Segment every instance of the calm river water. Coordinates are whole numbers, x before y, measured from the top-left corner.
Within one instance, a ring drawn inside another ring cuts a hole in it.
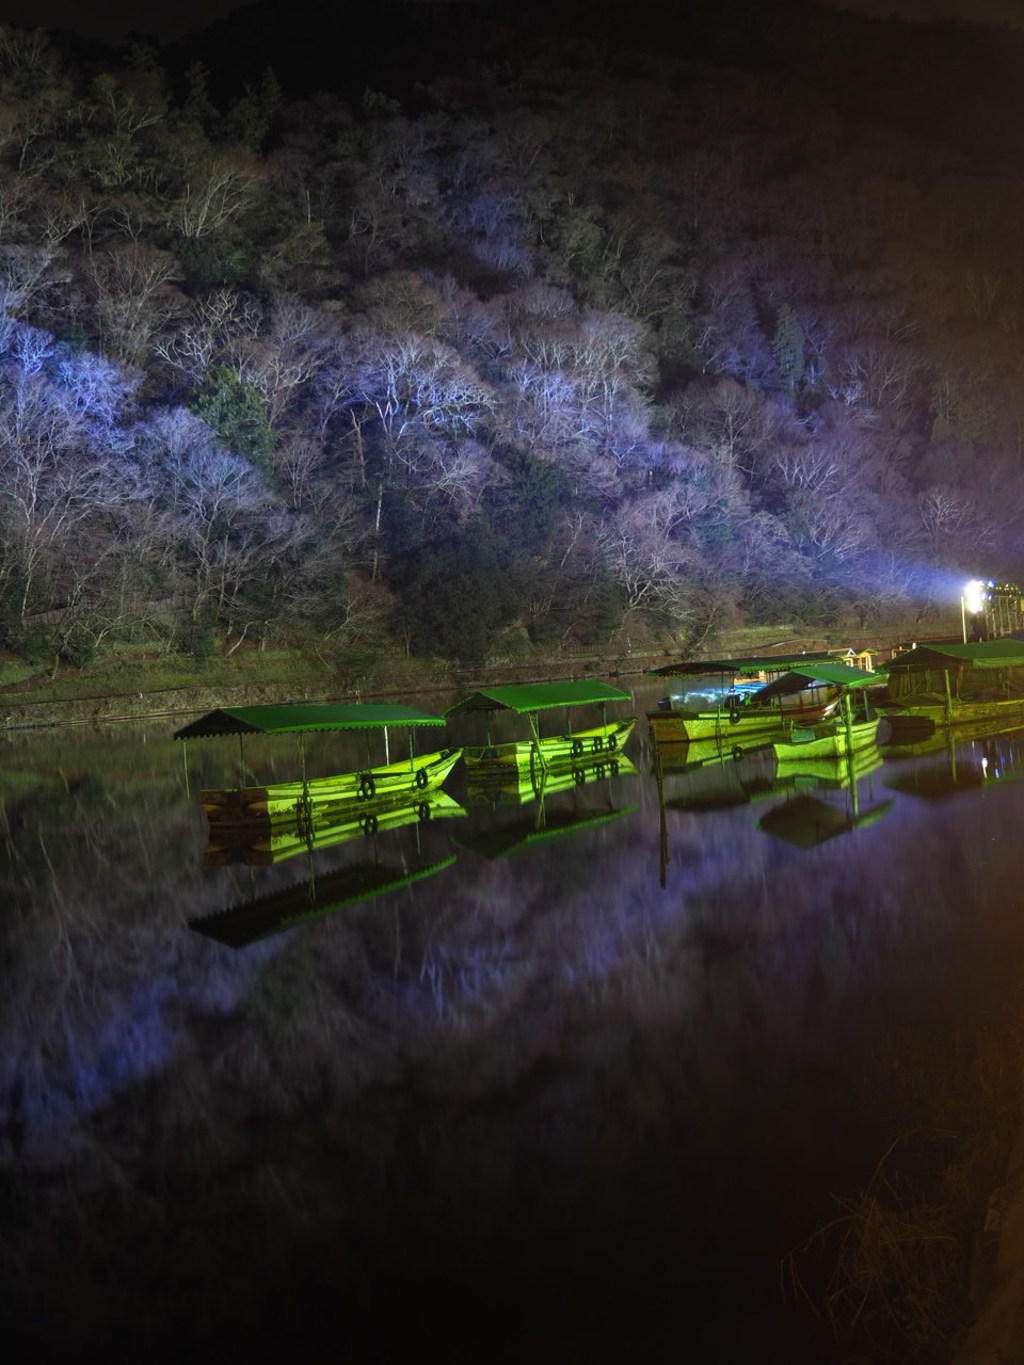
[[[456,769],[446,811],[264,866],[211,859],[197,789],[234,783],[241,760],[236,740],[173,742],[184,720],[10,733],[0,740],[3,858],[0,874],[0,1326],[7,1360],[220,1359],[390,1360],[430,1349],[459,1361],[643,1360],[839,1362],[845,1351],[791,1283],[795,1270],[816,1302],[835,1263],[835,1243],[799,1251],[863,1189],[891,1143],[956,1126],[958,1078],[981,1036],[999,1035],[1024,982],[1023,738],[1008,736],[861,764],[854,791],[820,772],[769,779],[747,762],[682,772],[669,755],[659,794],[643,713],[658,694],[645,684],[633,694],[638,721],[621,768],[534,801],[482,801]],[[222,945],[189,922],[292,887],[320,908],[341,900],[354,864],[431,874],[238,948]],[[250,776],[298,776],[290,740],[252,739],[243,750]],[[364,754],[335,735],[310,745],[309,772],[361,765]]]

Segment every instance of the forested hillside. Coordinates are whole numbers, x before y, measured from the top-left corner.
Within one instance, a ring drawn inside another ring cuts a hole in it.
[[[585,28],[570,5],[542,26],[496,5],[375,9],[381,41],[365,64],[312,17],[299,44],[264,66],[259,4],[185,49],[131,42],[115,53],[39,32],[0,29],[0,650],[79,663],[122,641],[170,642],[198,653],[270,642],[313,644],[323,654],[389,647],[471,661],[551,645],[660,642],[691,649],[735,623],[790,621],[852,629],[906,619],[956,595],[964,575],[1019,577],[1024,458],[1024,319],[1017,116],[1010,77],[976,88],[979,35],[871,22],[801,4],[773,7],[720,6],[691,36],[636,20],[630,35],[597,13]],[[305,81],[296,54],[320,45]],[[231,34],[251,38],[233,63]]]

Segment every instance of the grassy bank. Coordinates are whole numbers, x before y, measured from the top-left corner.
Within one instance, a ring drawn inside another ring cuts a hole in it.
[[[205,710],[215,706],[303,700],[330,701],[390,699],[535,679],[592,676],[639,678],[648,670],[683,656],[683,649],[668,642],[660,649],[633,650],[611,646],[585,653],[530,651],[489,661],[486,666],[468,669],[441,659],[416,659],[396,651],[353,651],[333,657],[299,649],[255,650],[213,655],[203,660],[146,645],[122,647],[84,667],[39,667],[10,656],[0,656],[0,728],[120,719]],[[789,623],[732,630],[707,645],[701,653],[717,656],[828,648],[846,644],[871,645],[883,650],[907,633],[894,629],[858,631],[855,638],[835,633],[816,634]],[[948,624],[936,621],[923,626],[921,639],[941,634]]]
[[[329,660],[290,649],[216,656],[200,663],[186,656],[138,651],[115,654],[88,666],[51,671],[32,668],[12,659],[0,660],[0,728],[94,722],[199,711],[217,706],[292,701],[351,701],[449,693],[491,683],[537,678],[594,675],[642,676],[646,670],[668,660],[672,655],[537,655],[499,662],[472,672],[441,660],[413,659],[400,654]]]

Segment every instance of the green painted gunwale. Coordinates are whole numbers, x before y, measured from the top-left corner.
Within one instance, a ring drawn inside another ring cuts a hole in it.
[[[357,803],[361,809],[385,803],[403,802],[421,793],[425,796],[444,782],[463,752],[457,748],[417,755],[385,765],[317,778],[251,786],[242,788],[205,789],[200,792],[200,800],[210,818],[241,821],[295,818],[297,810],[309,807],[326,813],[331,807]]]

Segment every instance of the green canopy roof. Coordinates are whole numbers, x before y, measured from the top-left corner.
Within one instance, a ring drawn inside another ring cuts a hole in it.
[[[776,696],[800,691],[807,687],[809,681],[852,689],[885,685],[887,679],[882,674],[838,663],[815,663],[801,665],[793,668],[779,678],[767,684],[755,694],[758,701]]]
[[[751,674],[766,671],[777,671],[794,668],[806,663],[836,661],[836,653],[827,651],[711,660],[694,660],[670,664],[650,671],[651,676],[676,676],[715,673]]]
[[[938,655],[976,667],[986,669],[1024,666],[1024,641],[1004,637],[991,640],[964,644],[955,642],[921,645],[898,655],[886,664],[881,666],[883,670],[924,668],[930,665],[937,666],[934,659],[929,660],[929,656]]]
[[[377,704],[361,703],[338,705],[314,704],[283,704],[215,709],[174,733],[174,738],[179,739],[255,733],[271,735],[395,726],[444,725],[444,718],[398,704]]]
[[[600,681],[581,680],[572,681],[529,683],[481,690],[473,693],[447,710],[446,716],[471,711],[508,709],[521,714],[562,706],[573,706],[591,703],[631,701],[629,694]]]

